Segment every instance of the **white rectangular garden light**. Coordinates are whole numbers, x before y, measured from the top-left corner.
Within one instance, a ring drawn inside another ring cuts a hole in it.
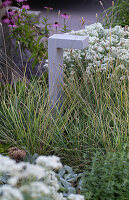
[[[55,34],[48,38],[48,56],[49,74],[49,93],[50,103],[51,107],[52,107],[58,103],[60,103],[62,96],[63,75],[63,48],[78,49],[83,49],[87,47],[89,43],[89,37],[87,36],[72,35],[62,34]]]

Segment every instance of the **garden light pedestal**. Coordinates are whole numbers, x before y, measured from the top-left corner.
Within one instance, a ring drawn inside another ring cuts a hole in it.
[[[63,48],[76,49],[83,49],[87,47],[89,42],[89,37],[87,36],[72,35],[64,34],[55,34],[48,38],[48,58],[49,76],[49,89],[50,107],[53,108],[56,104],[58,107],[59,108],[61,106],[63,98],[62,92],[63,80]]]

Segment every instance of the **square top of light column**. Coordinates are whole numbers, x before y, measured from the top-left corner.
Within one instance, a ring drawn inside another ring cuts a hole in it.
[[[83,49],[87,47],[89,42],[89,37],[87,36],[74,35],[62,34],[56,34],[52,35],[50,38],[49,36],[48,42],[53,40],[54,44],[55,42],[55,47],[58,48],[66,48],[79,49]]]

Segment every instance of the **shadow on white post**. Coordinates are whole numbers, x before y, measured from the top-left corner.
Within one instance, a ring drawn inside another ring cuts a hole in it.
[[[78,49],[83,49],[87,47],[89,43],[89,37],[87,36],[70,35],[64,34],[55,34],[48,38],[48,55],[49,73],[49,89],[50,107],[52,108],[56,105],[60,108],[63,98],[62,90],[63,82],[63,48]]]

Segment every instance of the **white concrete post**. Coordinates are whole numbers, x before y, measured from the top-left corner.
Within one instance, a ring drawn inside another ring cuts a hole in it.
[[[62,93],[63,77],[63,48],[78,49],[83,49],[87,47],[89,42],[89,37],[87,36],[70,35],[64,34],[55,34],[48,38],[48,56],[49,74],[49,92],[50,104],[51,108],[55,105],[61,106],[62,97]]]

